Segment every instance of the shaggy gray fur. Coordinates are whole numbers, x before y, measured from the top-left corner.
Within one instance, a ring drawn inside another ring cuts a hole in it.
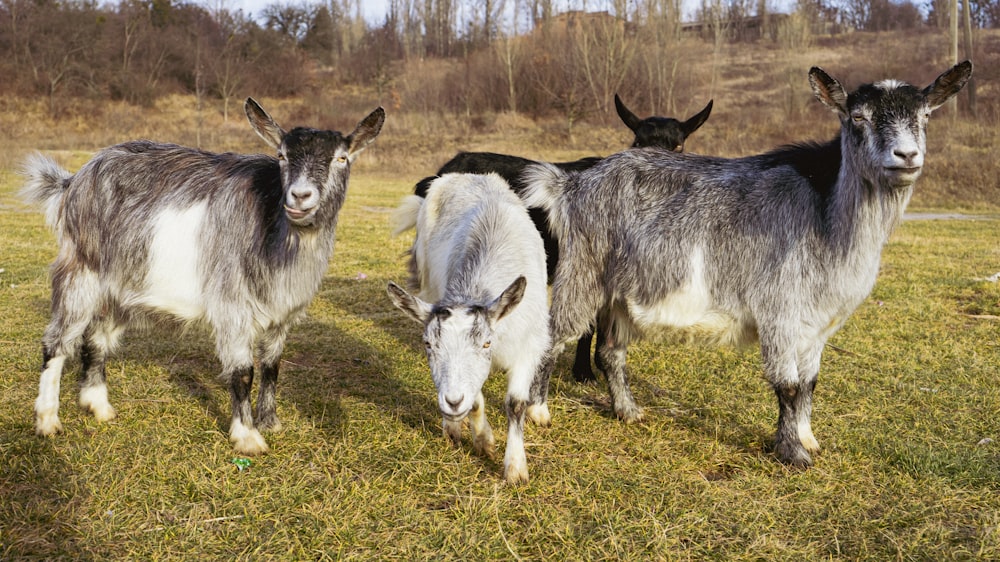
[[[811,402],[824,344],[871,291],[877,275],[882,247],[901,217],[923,165],[926,121],[931,112],[957,93],[971,76],[971,62],[952,67],[924,90],[893,80],[863,86],[849,95],[838,82],[817,67],[808,76],[816,97],[840,115],[841,134],[830,143],[788,147],[757,156],[730,160],[677,153],[651,148],[629,150],[609,157],[587,171],[568,174],[549,164],[529,167],[528,205],[545,208],[561,249],[551,307],[553,341],[560,345],[587,331],[596,313],[611,322],[609,337],[602,350],[614,411],[625,421],[641,420],[642,412],[631,395],[625,363],[627,344],[644,334],[669,328],[672,336],[710,343],[741,344],[760,341],[765,374],[779,400],[779,416],[775,447],[778,458],[789,464],[808,466],[819,447],[810,428]]]
[[[104,362],[128,323],[168,317],[185,322],[205,322],[213,328],[224,381],[230,386],[233,414],[230,436],[238,453],[256,454],[268,451],[258,429],[278,429],[274,398],[280,356],[290,324],[301,316],[317,291],[333,250],[337,215],[345,197],[351,160],[378,135],[385,117],[381,107],[364,119],[350,135],[304,128],[285,132],[250,98],[245,107],[253,129],[277,151],[278,156],[217,154],[174,145],[137,140],[104,149],[73,175],[39,154],[26,162],[24,199],[47,206],[47,219],[57,234],[60,252],[52,266],[52,317],[43,337],[43,367],[36,409],[36,433],[47,436],[61,429],[58,417],[58,388],[63,362],[81,350],[84,374],[80,403],[103,421],[116,415],[107,400]],[[255,354],[261,363],[261,379],[255,425],[249,399]]]

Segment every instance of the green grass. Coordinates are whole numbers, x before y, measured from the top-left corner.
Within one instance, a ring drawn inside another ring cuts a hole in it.
[[[630,353],[635,394],[648,413],[644,423],[627,426],[612,419],[605,387],[572,383],[564,356],[551,388],[552,428],[526,428],[530,484],[514,488],[502,484],[500,458],[487,459],[445,444],[417,327],[391,306],[384,292],[388,280],[405,281],[408,237],[388,238],[387,215],[415,178],[380,177],[367,169],[356,173],[341,219],[335,258],[307,319],[291,332],[279,381],[278,408],[285,430],[267,438],[272,450],[240,473],[226,435],[229,418],[228,392],[217,381],[218,366],[209,335],[203,330],[132,332],[108,367],[115,421],[98,425],[76,405],[75,372],[64,376],[60,415],[66,431],[52,439],[34,436],[32,414],[40,363],[40,337],[48,318],[47,267],[57,248],[40,215],[15,200],[16,177],[0,174],[0,449],[0,559],[446,559],[915,559],[1000,558],[1000,384],[1000,286],[977,279],[1000,271],[1000,221],[908,221],[890,238],[876,290],[833,339],[823,361],[814,414],[814,430],[824,448],[809,471],[790,470],[767,451],[777,416],[776,402],[760,373],[759,351],[639,344]],[[503,451],[503,376],[495,376],[486,385],[488,412]]]

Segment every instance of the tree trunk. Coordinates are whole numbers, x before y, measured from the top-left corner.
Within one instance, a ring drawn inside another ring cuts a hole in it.
[[[963,0],[963,15],[964,23],[963,27],[964,37],[964,59],[973,60],[973,42],[972,33],[970,0]],[[969,111],[974,118],[977,117],[976,88],[975,78],[973,77],[968,82],[965,89],[968,93]]]
[[[951,0],[950,11],[950,60],[953,65],[958,64],[958,0]],[[957,96],[953,96],[947,103],[950,115],[954,118],[957,114]]]

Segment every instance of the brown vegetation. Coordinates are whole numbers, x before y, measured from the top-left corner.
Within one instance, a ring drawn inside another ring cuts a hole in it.
[[[708,124],[688,141],[688,151],[734,157],[759,152],[784,143],[828,138],[836,132],[836,119],[812,99],[805,75],[812,65],[822,66],[850,86],[887,77],[901,78],[922,86],[948,65],[946,33],[928,30],[812,36],[810,44],[789,48],[772,41],[718,44],[694,36],[669,42],[658,48],[633,42],[634,52],[602,53],[609,60],[619,56],[629,67],[623,79],[599,75],[598,66],[571,68],[551,59],[568,49],[547,48],[533,54],[548,71],[518,78],[520,84],[537,84],[544,74],[547,89],[536,92],[537,100],[528,102],[527,86],[518,91],[519,113],[483,106],[476,97],[492,95],[503,101],[510,95],[503,81],[499,47],[455,58],[428,58],[393,64],[383,85],[344,85],[320,67],[312,69],[300,94],[284,97],[246,84],[229,101],[180,93],[159,97],[145,106],[118,100],[66,96],[52,113],[50,100],[15,96],[0,97],[0,131],[7,140],[2,164],[11,164],[26,151],[36,149],[89,151],[128,139],[144,137],[219,150],[258,151],[263,149],[245,123],[239,101],[249,95],[262,99],[288,122],[343,129],[353,125],[345,119],[383,104],[389,117],[380,143],[360,165],[390,176],[418,179],[435,170],[458,150],[488,150],[552,160],[611,153],[625,148],[631,136],[607,101],[616,91],[639,116],[655,114],[687,118],[712,98],[716,104]],[[1000,206],[997,190],[998,164],[992,154],[1000,140],[1000,30],[978,30],[974,58],[978,95],[977,116],[970,115],[963,97],[957,116],[941,112],[930,126],[928,169],[913,199],[913,208],[993,210]],[[555,34],[544,41],[558,41]]]

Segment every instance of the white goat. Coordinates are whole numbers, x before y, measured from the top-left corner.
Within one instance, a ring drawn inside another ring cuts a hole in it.
[[[551,418],[536,378],[550,350],[545,256],[540,235],[532,223],[524,205],[498,175],[447,174],[432,182],[425,199],[414,195],[406,198],[394,218],[396,234],[415,226],[416,236],[411,254],[411,284],[420,289],[417,298],[390,281],[387,292],[395,305],[424,327],[423,339],[443,418],[444,433],[456,446],[460,443],[462,420],[469,416],[475,451],[491,456],[495,445],[492,430],[485,416],[482,387],[494,365],[507,371],[508,386],[505,404],[508,423],[508,437],[504,460],[504,479],[511,484],[527,482],[528,474],[523,441],[524,418],[545,426]]]

